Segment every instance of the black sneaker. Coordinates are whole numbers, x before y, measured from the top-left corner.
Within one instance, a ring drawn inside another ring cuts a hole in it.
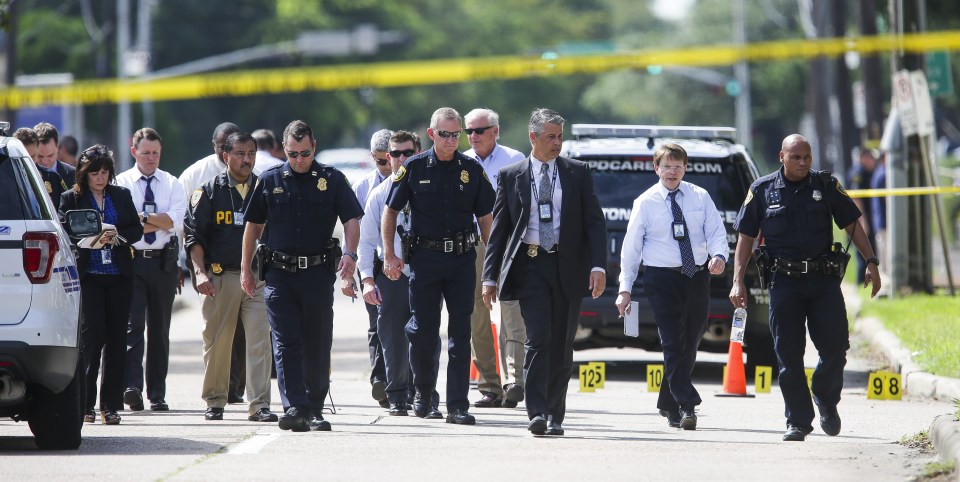
[[[473,425],[476,423],[474,415],[469,414],[467,410],[463,409],[455,409],[448,414],[446,418],[446,423],[449,423],[463,425]]]

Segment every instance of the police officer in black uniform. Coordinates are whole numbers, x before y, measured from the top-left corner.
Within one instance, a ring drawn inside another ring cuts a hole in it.
[[[734,306],[745,307],[748,298],[744,283],[744,272],[758,235],[763,235],[766,247],[758,250],[758,264],[770,290],[770,325],[780,366],[779,381],[784,399],[787,429],[783,437],[784,441],[802,441],[813,429],[814,412],[809,391],[819,409],[821,429],[829,435],[837,435],[842,427],[837,408],[840,397],[849,338],[845,307],[840,284],[849,257],[840,244],[833,242],[831,219],[850,236],[857,249],[868,261],[864,276],[864,286],[872,282],[872,296],[876,295],[881,285],[877,260],[863,230],[857,221],[861,214],[835,177],[827,171],[811,170],[812,157],[809,142],[798,133],[784,138],[780,154],[781,169],[757,180],[751,185],[734,225],[739,234],[735,255],[733,285],[729,297]],[[808,389],[804,369],[805,321],[820,358]]]
[[[245,291],[252,296],[256,285],[251,265],[258,239],[267,229],[266,254],[261,248],[266,286],[264,292],[268,316],[273,333],[273,346],[279,389],[285,413],[278,420],[282,430],[306,431],[311,429],[329,431],[332,426],[322,418],[323,405],[329,389],[330,356],[333,318],[333,285],[339,272],[342,292],[354,298],[356,285],[351,276],[354,272],[362,209],[346,178],[339,170],[313,161],[316,143],[310,127],[301,120],[290,122],[284,131],[283,142],[288,161],[263,172],[245,207],[246,225],[244,232],[241,283]],[[341,253],[338,240],[332,237],[338,216],[344,227],[346,251]]]
[[[410,357],[415,388],[414,413],[423,419],[432,413],[430,399],[437,382],[435,353],[439,340],[441,300],[445,301],[448,311],[448,356],[446,398],[448,423],[473,425],[476,419],[468,412],[471,318],[474,304],[476,245],[479,241],[474,215],[484,243],[488,238],[495,192],[481,165],[457,151],[461,130],[461,117],[455,109],[445,107],[434,111],[427,135],[435,142],[432,149],[408,159],[395,175],[383,219],[384,273],[392,280],[399,279],[404,262],[408,261],[411,269],[409,291],[413,315],[405,329],[410,345]],[[412,234],[405,241],[412,251],[408,260],[402,260],[395,254],[393,239],[396,232],[398,213],[410,202]]]

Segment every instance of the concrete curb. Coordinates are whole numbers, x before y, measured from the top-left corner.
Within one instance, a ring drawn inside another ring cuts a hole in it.
[[[960,380],[933,375],[924,371],[912,361],[911,354],[901,343],[899,339],[878,320],[874,318],[858,318],[855,323],[855,329],[865,337],[886,359],[894,370],[903,376],[904,393],[914,396],[936,399],[947,402],[953,402],[960,399]],[[960,424],[953,413],[936,417],[931,423],[929,436],[932,443],[938,452],[938,459],[942,462],[960,462]]]

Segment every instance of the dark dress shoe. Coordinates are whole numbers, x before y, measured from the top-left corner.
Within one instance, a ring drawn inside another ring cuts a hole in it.
[[[667,418],[669,427],[674,428],[680,428],[681,417],[679,412],[675,412],[664,410],[659,410],[659,414],[664,417]]]
[[[697,422],[697,417],[693,409],[689,410],[681,409],[680,414],[680,422],[679,427],[685,430],[696,430]]]
[[[378,401],[378,403],[381,408],[385,408],[389,409],[391,406],[389,400],[386,399]]]
[[[83,417],[83,422],[88,423],[95,423],[96,421],[96,413],[94,409],[92,408],[88,408],[90,409],[85,410]]]
[[[374,400],[380,402],[382,407],[383,402],[387,400],[387,395],[385,391],[386,387],[386,383],[380,380],[373,380],[371,388],[371,394]],[[389,407],[389,404],[386,406]]]
[[[450,412],[449,412],[446,418],[446,423],[450,423],[462,425],[474,425],[476,421],[474,416],[468,413],[468,411],[464,409],[456,409]]]
[[[432,403],[430,395],[419,391],[418,390],[414,398],[413,407],[414,413],[418,418],[433,419],[443,419],[443,414]]]
[[[120,425],[121,418],[116,411],[112,410],[102,410],[101,413],[102,423],[106,425]]]
[[[547,427],[547,423],[545,417],[538,415],[531,419],[528,425],[528,430],[534,435],[544,435],[546,431]]]
[[[401,402],[399,403],[395,403],[390,405],[389,412],[388,412],[390,416],[408,416],[408,413],[405,402]]]
[[[223,420],[223,416],[224,410],[223,408],[212,407],[208,407],[204,415],[205,420],[211,421],[218,420]]]
[[[787,425],[787,429],[783,436],[783,441],[804,441],[806,436],[811,432],[812,432],[812,428],[808,429],[802,428],[794,424],[788,423]]]
[[[443,415],[436,406],[431,406],[429,410],[424,418],[429,419],[444,419]]]
[[[515,408],[518,404],[520,402],[524,400],[524,388],[516,384],[509,384],[505,390],[504,399],[502,403],[502,407],[507,408]]]
[[[278,417],[278,425],[281,430],[290,430],[294,432],[306,432],[310,430],[310,427],[307,421],[307,419],[299,409],[295,407],[291,407],[282,415]]]
[[[127,405],[129,405],[131,411],[140,411],[144,410],[144,406],[142,394],[138,388],[132,387],[126,389],[123,395],[123,402]]]
[[[151,411],[169,411],[169,406],[163,399],[152,402],[150,408]]]
[[[228,404],[236,404],[243,403],[244,401],[243,397],[238,395],[233,394],[229,394],[231,395],[228,395]]]
[[[543,433],[548,436],[564,436],[564,430],[560,423],[555,422],[551,421],[550,423],[549,421],[546,431]]]
[[[332,431],[332,427],[330,423],[324,419],[322,415],[319,410],[313,410],[307,420],[308,424],[312,430],[317,431]]]
[[[503,398],[493,393],[487,392],[483,392],[483,396],[481,399],[474,403],[474,407],[479,408],[491,408],[498,407],[502,406]]]
[[[818,407],[820,412],[820,425],[822,429],[827,435],[834,436],[838,435],[841,429],[841,420],[837,410],[836,405],[832,407]]]
[[[270,411],[268,408],[264,407],[257,410],[253,415],[249,415],[248,418],[249,421],[260,422],[278,422],[278,416]]]

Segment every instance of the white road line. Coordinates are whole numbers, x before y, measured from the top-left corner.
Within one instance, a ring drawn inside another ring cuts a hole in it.
[[[265,434],[258,434],[228,449],[226,453],[228,455],[240,455],[257,454],[264,447],[270,443],[280,438],[283,434],[275,433],[269,433]]]

